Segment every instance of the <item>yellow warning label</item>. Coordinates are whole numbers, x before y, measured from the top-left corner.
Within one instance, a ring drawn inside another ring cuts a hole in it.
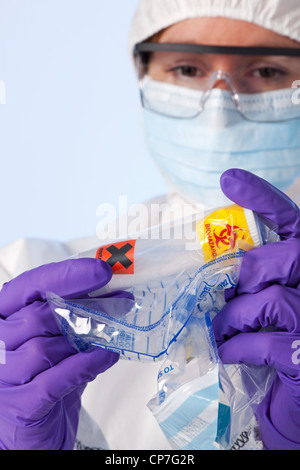
[[[205,262],[208,262],[222,255],[241,249],[245,251],[251,249],[254,245],[243,208],[235,204],[225,208],[221,208],[210,214],[204,220],[200,221],[196,224],[196,231],[202,246]]]

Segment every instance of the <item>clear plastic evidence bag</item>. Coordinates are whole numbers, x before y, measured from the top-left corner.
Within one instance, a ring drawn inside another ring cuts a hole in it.
[[[161,361],[157,379],[157,393],[148,405],[168,439],[173,449],[199,449],[260,448],[262,442],[256,437],[255,408],[265,396],[272,382],[274,373],[270,368],[251,365],[238,365],[224,366],[219,359],[211,324],[212,318],[219,313],[225,303],[224,290],[237,286],[241,262],[245,251],[257,248],[266,243],[278,241],[276,229],[251,211],[234,204],[227,207],[217,209],[198,219],[196,215],[181,222],[181,231],[176,225],[161,230],[159,238],[145,236],[116,242],[77,254],[75,258],[94,257],[107,261],[112,267],[114,275],[107,286],[82,298],[64,299],[49,291],[47,295],[48,301],[62,332],[77,350],[82,351],[92,347],[100,347],[120,353],[120,358],[146,362]]]

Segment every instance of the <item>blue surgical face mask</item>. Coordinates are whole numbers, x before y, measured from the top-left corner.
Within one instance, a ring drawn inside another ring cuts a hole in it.
[[[166,110],[173,103],[163,103],[164,115],[143,107],[143,121],[147,140],[153,157],[168,185],[187,200],[193,203],[203,204],[208,207],[216,207],[229,202],[220,189],[220,175],[229,168],[240,168],[250,171],[267,180],[281,190],[285,191],[300,174],[300,111],[298,118],[295,118],[295,107],[292,103],[292,94],[296,90],[280,90],[252,95],[240,95],[240,100],[246,99],[243,105],[253,120],[246,120],[235,107],[230,91],[213,88],[205,104],[205,109],[194,118],[184,118],[172,117],[166,114]],[[269,114],[271,105],[276,115],[276,122],[261,122],[265,109]],[[184,89],[180,88],[183,101],[190,98],[191,93],[199,93],[199,99],[202,92],[187,90],[184,97]],[[160,88],[167,88],[171,85],[159,83]],[[170,114],[174,113],[172,107]]]

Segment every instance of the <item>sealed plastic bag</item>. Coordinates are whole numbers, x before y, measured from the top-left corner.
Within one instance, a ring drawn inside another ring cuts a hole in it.
[[[148,405],[153,414],[173,449],[189,450],[196,449],[214,449],[218,426],[219,388],[219,378],[218,357],[215,345],[211,338],[212,332],[210,318],[207,314],[199,317],[193,315],[175,344],[170,348],[169,353],[158,372],[158,388],[156,396],[152,398]]]
[[[212,329],[210,314],[207,312],[199,315],[192,315],[178,341],[169,350],[169,354],[161,366],[158,375],[158,386],[157,393],[148,404],[151,411],[169,441],[172,448],[176,450],[212,450],[217,449],[228,450],[232,449],[261,450],[263,446],[255,416],[256,409],[266,395],[275,377],[275,371],[267,366],[258,366],[247,364],[224,366],[218,358],[217,348]]]
[[[218,301],[223,299],[223,289],[236,285],[242,256],[245,251],[262,245],[261,234],[252,211],[245,210],[235,204],[227,208],[219,209],[200,220],[193,220],[190,227],[193,237],[185,235],[189,231],[182,231],[185,237],[177,238],[173,237],[156,239],[147,238],[123,241],[78,254],[78,257],[95,257],[103,259],[113,266],[114,275],[108,286],[90,294],[89,298],[67,300],[59,298],[55,293],[49,293],[48,298],[51,307],[62,330],[73,345],[82,350],[92,346],[98,346],[119,352],[122,357],[145,361],[161,360],[185,326],[194,311],[196,304],[201,305],[201,309],[211,309],[219,310]],[[132,299],[109,298],[109,294],[117,290],[123,290],[132,295]]]
[[[272,382],[272,371],[245,366],[226,368],[220,363],[211,325],[211,319],[218,314],[224,305],[224,290],[237,285],[242,257],[246,251],[277,240],[276,232],[258,218],[253,212],[234,205],[205,214],[200,220],[196,216],[183,225],[180,237],[175,236],[176,226],[169,232],[162,229],[160,238],[143,237],[114,243],[81,253],[76,257],[95,257],[105,260],[112,266],[114,274],[109,284],[85,298],[75,299],[62,299],[54,293],[48,293],[48,301],[62,332],[76,349],[83,350],[95,346],[118,352],[120,357],[141,361],[161,361],[157,382],[157,393],[148,405],[174,449],[189,449],[232,448],[241,434],[245,441],[245,432],[251,448],[257,448],[252,425],[255,408],[262,400]],[[115,296],[114,292],[121,290],[128,295],[122,298]]]

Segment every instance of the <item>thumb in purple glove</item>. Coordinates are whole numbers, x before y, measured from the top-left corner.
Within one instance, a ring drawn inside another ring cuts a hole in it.
[[[266,181],[245,170],[237,169],[231,169],[226,171],[222,174],[220,182],[222,190],[226,196],[234,202],[244,207],[256,212],[262,217],[273,222],[278,227],[278,231],[281,239],[288,239],[292,237],[298,238],[300,234],[300,221],[299,210],[296,204],[290,198]]]
[[[101,260],[87,259],[79,259],[50,264],[26,272],[4,285],[0,293],[0,318],[1,344],[5,345],[5,364],[0,364],[0,448],[13,450],[26,449],[72,449],[75,441],[81,404],[81,395],[87,383],[110,367],[117,361],[119,356],[112,352],[101,349],[94,349],[85,353],[76,352],[61,334],[46,299],[46,291],[53,291],[64,297],[79,296],[102,287],[111,280],[112,272],[111,267]]]

